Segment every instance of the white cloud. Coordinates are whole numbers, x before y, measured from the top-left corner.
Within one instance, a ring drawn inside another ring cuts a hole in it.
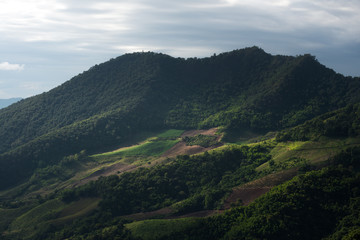
[[[8,62],[1,62],[0,65],[0,70],[15,71],[22,71],[24,69],[24,65],[16,64],[11,64]]]
[[[0,15],[0,50],[2,59],[13,60],[26,64],[26,74],[17,74],[21,81],[41,81],[48,83],[48,86],[55,86],[95,64],[127,52],[140,51],[154,51],[182,57],[201,57],[229,50],[256,45],[271,53],[278,54],[299,54],[306,53],[321,54],[325,51],[344,55],[334,58],[339,64],[353,66],[352,74],[359,71],[355,63],[348,58],[350,49],[351,59],[360,58],[360,14],[360,0],[273,0],[185,0],[179,1],[157,0],[76,0],[1,0]],[[13,66],[23,69],[24,65]],[[5,64],[2,68],[9,68]]]

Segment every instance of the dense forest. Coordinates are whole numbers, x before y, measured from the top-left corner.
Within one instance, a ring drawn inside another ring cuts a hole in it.
[[[253,47],[199,59],[195,58],[183,59],[155,53],[141,53],[127,54],[95,66],[53,90],[21,101],[7,108],[0,110],[0,166],[7,165],[7,170],[0,173],[0,180],[2,189],[20,182],[30,176],[37,167],[60,161],[62,157],[83,151],[99,151],[126,143],[133,134],[147,130],[172,128],[183,129],[206,128],[224,126],[228,137],[235,133],[248,129],[259,132],[267,132],[297,125],[318,115],[359,101],[360,79],[341,76],[322,65],[311,54],[296,57],[280,56],[272,56],[257,47]],[[16,178],[12,177],[14,172],[21,172]]]
[[[276,239],[356,239],[360,237],[360,78],[345,77],[322,65],[313,55],[287,56],[272,56],[256,46],[202,58],[174,58],[164,54],[148,52],[127,54],[95,66],[48,92],[20,101],[0,110],[0,234],[3,239]]]

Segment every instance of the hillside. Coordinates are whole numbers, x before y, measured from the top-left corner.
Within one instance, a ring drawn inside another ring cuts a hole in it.
[[[359,129],[358,114],[359,104],[353,104],[341,109],[321,115],[301,125],[270,135],[260,135],[237,144],[227,143],[216,129],[183,131],[172,129],[138,136],[139,142],[134,145],[92,155],[83,152],[62,159],[59,164],[37,169],[28,183],[0,193],[0,229],[4,239],[210,239],[336,239],[358,239],[359,219],[360,131],[349,131],[350,135],[327,135],[327,131],[318,131],[332,119],[341,119],[345,113],[349,115],[346,124],[354,129]],[[185,144],[189,147],[211,146],[196,154],[168,157],[170,150],[178,144]],[[284,140],[282,137],[304,128],[313,135],[306,139]],[[343,126],[344,121],[333,121],[331,126],[337,128]]]
[[[203,59],[191,58],[187,59],[175,58],[163,54],[149,53],[141,53],[127,54],[95,66],[52,90],[37,96],[26,99],[0,111],[0,188],[3,189],[23,181],[31,176],[36,168],[40,168],[59,163],[64,157],[85,151],[91,153],[99,152],[126,144],[134,135],[142,132],[173,128],[184,129],[209,128],[223,126],[226,138],[230,141],[235,140],[240,133],[245,130],[261,133],[297,125],[319,114],[359,101],[360,79],[345,77],[322,65],[312,56],[308,55],[294,57],[284,56],[273,56],[256,47],[252,47],[221,54]]]

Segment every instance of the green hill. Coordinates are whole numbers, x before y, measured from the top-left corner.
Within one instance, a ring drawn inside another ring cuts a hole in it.
[[[359,217],[358,190],[360,167],[360,132],[352,132],[351,138],[342,136],[322,136],[295,141],[263,136],[262,140],[250,139],[248,144],[227,144],[204,153],[195,155],[181,155],[171,159],[163,159],[158,155],[159,149],[158,145],[164,146],[174,141],[180,141],[179,137],[184,131],[175,129],[161,132],[138,145],[90,156],[89,159],[79,160],[85,156],[73,156],[80,165],[82,160],[94,165],[97,161],[107,163],[114,158],[124,164],[128,157],[136,156],[140,159],[157,158],[158,164],[140,167],[124,173],[110,176],[104,176],[76,187],[60,187],[49,191],[53,186],[45,185],[42,191],[47,190],[46,194],[36,190],[34,181],[24,196],[19,194],[11,199],[2,199],[0,207],[1,228],[5,239],[179,239],[289,239],[299,239],[305,237],[309,239],[338,239],[344,237],[355,240],[358,235]],[[306,126],[310,129],[321,128],[321,124],[310,124],[320,119],[340,119],[346,111],[350,116],[357,113],[358,103],[333,112],[327,113],[296,127],[286,130],[287,133]],[[242,206],[242,202],[251,199],[240,191],[249,193],[259,191],[263,192],[253,198],[248,206]],[[359,124],[357,117],[348,117],[348,125],[356,129]],[[343,121],[335,121],[331,126],[336,127],[342,126]],[[61,165],[53,165],[59,167],[59,171],[65,171],[67,164]],[[67,180],[59,179],[57,181],[66,185]],[[45,176],[48,180],[52,173],[49,172]],[[11,196],[5,192],[0,196]],[[185,136],[182,141],[186,144]],[[284,132],[278,134],[283,137]]]
[[[252,47],[221,54],[203,59],[191,58],[187,59],[175,58],[163,54],[149,53],[141,53],[127,54],[95,66],[51,91],[26,99],[0,111],[0,177],[0,188],[5,188],[29,177],[36,168],[59,162],[63,157],[83,151],[97,152],[118,146],[130,140],[132,135],[147,130],[176,128],[181,129],[204,128],[226,126],[227,138],[244,129],[263,132],[296,125],[315,116],[360,100],[360,80],[356,78],[347,78],[338,74],[322,65],[312,56],[306,55],[295,57],[273,56],[256,47]],[[18,173],[14,179],[14,172]]]
[[[0,111],[0,222],[1,238],[8,239],[330,239],[355,239],[359,236],[360,110],[360,79],[342,76],[322,65],[312,55],[292,56],[272,56],[256,46],[199,59],[195,58],[182,59],[152,52],[127,54],[95,66],[48,92],[18,102]]]

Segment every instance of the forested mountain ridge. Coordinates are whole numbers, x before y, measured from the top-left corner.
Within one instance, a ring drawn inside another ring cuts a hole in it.
[[[141,53],[127,54],[95,66],[51,91],[26,99],[0,111],[0,163],[2,171],[0,175],[2,189],[29,176],[36,167],[55,163],[64,156],[77,153],[82,150],[93,151],[116,146],[124,142],[134,133],[152,129],[178,128],[182,129],[205,128],[223,126],[230,132],[248,129],[261,132],[280,129],[301,123],[319,114],[360,101],[360,79],[340,75],[320,64],[313,56],[307,55],[295,57],[273,56],[256,47],[252,47],[202,59],[192,58],[187,59],[175,58],[162,54],[150,53]],[[15,172],[21,172],[15,182],[8,178]]]
[[[2,239],[265,239],[357,239],[360,235],[359,227],[360,191],[360,79],[342,76],[322,65],[312,55],[292,56],[273,56],[256,47],[252,47],[199,59],[195,58],[183,59],[155,53],[140,53],[128,54],[95,66],[51,91],[19,102],[0,111],[0,234]]]
[[[57,174],[61,175],[81,162],[108,161],[115,161],[115,165],[127,163],[126,156],[135,156],[126,151],[145,145],[137,145],[132,148],[126,148],[121,151],[94,155],[82,160],[80,155],[63,159],[60,165],[37,170],[27,185],[27,194],[22,195],[23,188],[0,192],[0,230],[4,239],[199,239],[312,239],[358,239],[360,223],[359,219],[360,195],[359,187],[360,175],[360,136],[358,116],[359,104],[351,104],[344,108],[324,114],[301,125],[284,131],[277,137],[254,143],[244,144],[229,144],[201,154],[178,156],[155,165],[150,162],[135,170],[102,177],[83,185],[64,189],[66,178],[57,180],[59,188],[54,189],[50,181],[39,191],[37,182],[50,180]],[[317,139],[306,141],[291,141],[293,131],[297,131],[316,134],[308,136]],[[265,190],[269,192],[248,205],[243,203],[253,192]],[[162,139],[172,139],[182,133],[182,130],[170,130],[157,135]],[[341,129],[344,123],[346,131],[340,131],[338,135],[328,135],[323,129]],[[238,189],[244,192],[231,201],[230,210],[224,205]],[[206,212],[218,214],[207,218],[193,217]],[[288,133],[290,141],[280,138]],[[138,157],[151,161],[146,154]],[[13,199],[3,198],[13,194]],[[326,158],[319,159],[325,152]],[[116,162],[116,155],[121,162]],[[345,114],[350,116],[344,119]]]

